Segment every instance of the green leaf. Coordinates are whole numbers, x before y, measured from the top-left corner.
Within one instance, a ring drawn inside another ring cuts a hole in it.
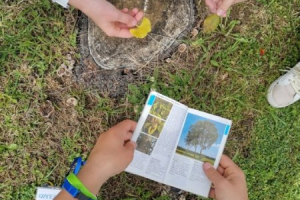
[[[0,152],[7,150],[15,150],[19,147],[18,146],[17,144],[12,144],[8,145],[0,145]]]
[[[8,150],[14,150],[18,148],[18,145],[16,144],[11,144],[6,147]]]
[[[210,63],[214,66],[219,67],[219,63],[217,61],[213,60],[211,60]]]

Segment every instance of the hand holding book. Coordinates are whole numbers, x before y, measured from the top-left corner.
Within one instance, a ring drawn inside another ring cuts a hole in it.
[[[82,169],[79,177],[93,193],[97,194],[102,184],[110,177],[124,170],[129,164],[132,159],[133,148],[131,143],[128,143],[131,137],[131,133],[135,128],[135,122],[129,120],[125,120],[107,131],[100,136],[87,161],[86,167]],[[241,169],[228,158],[229,157],[222,155],[218,169],[216,171],[209,163],[205,163],[203,166],[205,173],[214,185],[210,192],[210,197],[219,200],[248,200],[245,177]],[[66,200],[69,199],[74,199],[65,191],[63,189],[55,199],[57,200],[62,199]],[[92,167],[94,166],[98,166],[97,162],[100,165],[104,163],[111,163],[109,167]],[[103,177],[96,175],[101,173]],[[83,181],[88,179],[89,183]]]
[[[77,177],[88,190],[90,192],[96,195],[99,191],[103,183],[107,181],[111,177],[123,171],[129,164],[132,160],[135,147],[135,143],[131,141],[132,133],[136,126],[136,122],[130,120],[126,120],[114,126],[105,132],[100,135],[85,164],[79,172]],[[56,196],[55,200],[73,200],[74,198],[64,189]]]
[[[78,177],[81,181],[92,193],[96,194],[104,182],[110,177],[119,173],[124,170],[153,180],[162,183],[188,191],[201,196],[209,196],[218,200],[247,200],[247,189],[244,175],[241,169],[236,165],[227,157],[222,154],[228,135],[231,124],[230,120],[189,108],[181,103],[155,92],[151,92],[137,126],[134,121],[126,120],[108,130],[100,136],[87,161],[85,166],[79,172]],[[63,189],[56,199],[73,199]],[[212,182],[214,187],[210,188]]]
[[[208,198],[211,186],[211,182],[205,174],[202,167],[203,163],[207,162],[217,168],[224,149],[232,122],[231,120],[190,108],[183,104],[156,92],[151,92],[145,105],[132,138],[138,145],[134,154],[134,159],[125,171],[177,188]]]
[[[245,176],[243,172],[231,159],[224,155],[222,155],[219,166],[216,171],[209,163],[204,163],[203,167],[206,175],[213,184],[215,186],[211,188],[209,195],[211,198],[219,200],[248,200],[247,188],[246,183]]]

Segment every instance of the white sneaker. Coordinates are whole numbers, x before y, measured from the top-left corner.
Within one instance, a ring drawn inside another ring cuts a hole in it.
[[[267,98],[270,105],[276,108],[282,108],[292,104],[300,99],[300,61],[296,66],[291,69],[285,74],[280,77],[275,81],[272,83],[268,90],[268,93]]]

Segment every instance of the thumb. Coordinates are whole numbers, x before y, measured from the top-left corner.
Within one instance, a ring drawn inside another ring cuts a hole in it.
[[[217,11],[217,15],[221,17],[226,17],[226,13],[230,7],[234,4],[234,0],[224,0],[218,7]]]
[[[203,168],[206,175],[211,182],[216,186],[218,186],[219,183],[225,179],[217,170],[215,170],[211,164],[206,162],[206,163],[203,164]]]
[[[136,147],[136,143],[132,141],[130,141],[126,143],[125,146],[124,146],[127,152],[125,153],[128,153],[130,156],[131,158],[132,156],[131,160],[133,157],[133,154]]]
[[[215,1],[211,0],[205,0],[206,4],[209,8],[212,13],[216,13],[217,11],[217,5]]]
[[[124,13],[118,10],[118,13],[115,20],[118,22],[119,22],[123,23],[129,27],[131,27],[136,26],[138,22],[137,21],[135,18],[130,15],[126,13]]]

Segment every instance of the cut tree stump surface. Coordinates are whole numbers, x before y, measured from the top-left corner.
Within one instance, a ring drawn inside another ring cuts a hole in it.
[[[128,83],[131,83],[140,75],[132,73],[141,67],[150,67],[155,63],[165,58],[170,57],[171,52],[180,44],[180,40],[190,32],[195,20],[195,8],[192,0],[167,0],[161,1],[153,0],[149,0],[147,6],[145,16],[149,18],[152,24],[152,31],[143,39],[132,38],[127,39],[108,37],[94,22],[83,15],[78,23],[80,28],[79,37],[80,50],[82,61],[80,66],[76,67],[76,75],[79,80],[89,86],[95,87],[101,91],[111,93],[115,96],[118,93],[124,93]],[[130,8],[136,7],[143,11],[145,1],[131,0],[124,1],[112,0],[110,2],[118,8],[121,9],[125,7]],[[124,74],[124,69],[128,70]]]

